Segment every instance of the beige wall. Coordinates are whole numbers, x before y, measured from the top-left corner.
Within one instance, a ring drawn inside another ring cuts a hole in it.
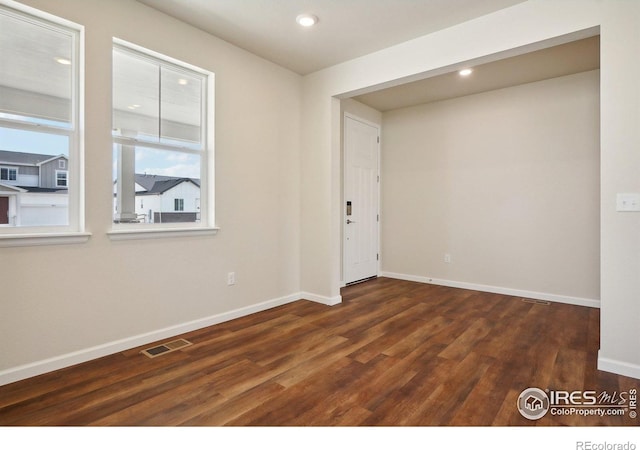
[[[640,335],[637,331],[640,314],[640,214],[615,212],[615,195],[619,192],[640,192],[640,128],[640,85],[636,82],[640,64],[640,3],[629,1],[567,0],[560,2],[534,0],[302,77],[296,75],[131,0],[23,0],[27,4],[86,25],[86,178],[87,229],[94,234],[87,245],[1,249],[0,272],[3,282],[0,322],[0,377],[20,364],[30,368],[47,359],[114,342],[126,344],[128,338],[234,311],[298,291],[313,293],[328,300],[340,299],[341,207],[340,97],[347,97],[373,89],[452,70],[472,62],[478,63],[601,33],[601,262],[601,334],[600,367],[640,378]],[[216,72],[216,212],[220,233],[213,237],[113,243],[106,236],[111,219],[110,68],[111,37],[115,36]],[[237,272],[237,286],[226,287],[226,272]],[[59,290],[43,289],[54,284]]]
[[[126,345],[132,337],[166,331],[216,316],[299,292],[300,180],[299,160],[301,77],[132,0],[27,0],[23,3],[86,26],[86,198],[87,228],[92,234],[88,244],[38,247],[0,248],[0,343],[0,375],[12,376],[10,370],[98,347],[96,354],[111,343]],[[220,231],[216,236],[172,238],[153,240],[112,242],[106,235],[110,228],[112,204],[111,157],[111,37],[117,37],[216,73],[215,125],[216,159],[216,218]],[[225,279],[228,271],[236,271],[236,286],[228,287]]]
[[[477,64],[599,34],[601,45],[600,121],[601,143],[601,207],[600,211],[601,237],[600,257],[601,343],[598,365],[603,369],[640,378],[640,335],[637,331],[640,314],[640,214],[615,212],[615,199],[618,192],[640,192],[640,127],[640,85],[637,81],[640,61],[636,56],[640,50],[640,2],[625,1],[573,0],[554,2],[544,0],[530,0],[512,7],[380,51],[306,76],[303,80],[302,130],[314,139],[302,141],[301,166],[303,180],[314,180],[313,188],[302,186],[301,234],[301,284],[303,290],[311,289],[323,295],[332,296],[339,294],[340,278],[336,263],[340,258],[341,225],[340,172],[340,113],[336,98],[343,98],[402,83],[459,69],[471,63]],[[318,217],[314,211],[322,211],[324,215]],[[313,210],[304,206],[313,204]]]
[[[385,113],[383,117],[382,164],[382,271],[399,274],[527,291],[589,300],[600,299],[599,245],[599,186],[599,70]],[[451,263],[444,263],[444,254],[451,254]]]

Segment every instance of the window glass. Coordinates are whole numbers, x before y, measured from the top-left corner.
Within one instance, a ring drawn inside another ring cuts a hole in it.
[[[202,122],[202,77],[195,77],[174,69],[163,67],[161,73],[162,86],[161,93],[161,141],[168,144],[198,149],[202,148],[202,134],[201,130]]]
[[[113,182],[114,190],[113,219],[115,224],[175,224],[180,227],[189,224],[202,224],[200,198],[205,195],[201,190],[202,180],[206,178],[208,151],[206,144],[206,102],[207,74],[144,52],[116,44],[113,51]]]
[[[4,10],[5,14],[0,14],[0,53],[2,57],[2,70],[0,70],[0,112],[9,120],[67,128],[73,127],[72,112],[73,68],[74,58],[73,33],[52,24],[33,18],[15,14],[11,14],[9,10]]]
[[[160,97],[160,85],[159,68],[157,64],[141,58],[122,50],[115,49],[113,53],[113,134],[150,142],[159,142],[160,127],[159,123],[160,111],[159,107]]]
[[[33,226],[33,232],[59,232],[61,227],[69,231],[80,231],[82,227],[79,177],[71,177],[78,182],[69,184],[68,170],[80,171],[77,161],[80,150],[78,135],[79,91],[78,43],[80,39],[80,31],[58,23],[58,19],[44,14],[36,16],[0,5],[0,54],[3,58],[0,73],[0,196],[6,198],[8,219],[0,225],[0,234],[21,234],[20,228]],[[63,166],[66,170],[58,171]]]

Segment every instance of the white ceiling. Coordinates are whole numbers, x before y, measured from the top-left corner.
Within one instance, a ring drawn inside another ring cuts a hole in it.
[[[303,75],[419,37],[525,1],[521,0],[137,0],[275,63]],[[383,111],[488,91],[599,68],[599,37],[590,38],[474,67],[474,73],[463,80],[454,72],[355,97],[355,99],[378,110]],[[315,14],[319,19],[318,24],[310,28],[301,28],[294,20],[301,13]]]
[[[525,0],[137,0],[143,3],[168,14],[286,68],[303,75],[412,39],[512,6]],[[300,13],[311,13],[319,18],[318,24],[310,28],[301,28],[294,20]]]

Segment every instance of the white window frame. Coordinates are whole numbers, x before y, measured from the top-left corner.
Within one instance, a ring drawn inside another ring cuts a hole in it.
[[[2,13],[52,29],[70,36],[72,40],[72,61],[71,128],[64,128],[40,124],[36,124],[1,118],[0,126],[27,131],[63,135],[69,137],[69,151],[68,178],[74,178],[75,184],[69,188],[69,221],[67,226],[13,227],[2,228],[0,232],[0,247],[64,244],[73,244],[86,242],[92,234],[85,231],[84,191],[84,35],[84,27],[73,22],[36,9],[11,0],[0,0],[0,9]]]
[[[215,211],[213,186],[215,186],[214,173],[214,99],[215,73],[121,39],[113,38],[113,47],[133,54],[138,57],[178,69],[196,73],[204,77],[202,115],[202,150],[193,150],[175,147],[169,144],[150,143],[146,141],[124,136],[113,136],[112,143],[117,144],[122,144],[173,151],[180,151],[200,155],[200,191],[203,208],[199,223],[112,223],[112,228],[108,235],[113,240],[141,239],[214,234],[220,229],[215,226]]]
[[[3,165],[4,166],[0,166],[0,181],[17,181],[18,173],[19,171],[17,167],[13,166],[9,166]],[[7,172],[7,177],[6,179],[2,178],[1,173],[1,172],[4,168]],[[15,172],[15,178],[13,179],[12,180],[10,175],[12,171]]]
[[[68,171],[66,170],[56,170],[55,172],[55,176],[56,184],[55,182],[56,187],[63,187],[68,189],[69,185],[69,178]],[[63,174],[65,175],[64,180],[65,180],[65,184],[60,186],[59,181],[60,180],[58,176],[59,174]]]
[[[184,199],[182,198],[174,198],[174,212],[184,212]]]

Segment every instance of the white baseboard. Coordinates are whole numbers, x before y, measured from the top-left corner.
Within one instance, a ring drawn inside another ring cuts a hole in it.
[[[324,304],[328,306],[333,306],[341,303],[343,298],[339,295],[334,297],[328,297],[310,293],[306,292],[300,292],[300,298]]]
[[[259,303],[227,312],[176,325],[73,352],[0,371],[0,386],[46,373],[147,344],[210,326],[269,309],[302,299],[316,302],[329,306],[340,304],[342,300],[341,296],[328,297],[307,292],[300,292],[286,296]],[[575,304],[586,306],[599,307],[599,301],[582,299],[488,286],[393,273],[384,272],[379,275],[386,277],[481,291]],[[609,370],[604,367],[612,367],[612,371],[618,374],[616,367],[626,364],[602,358],[603,370]],[[635,373],[634,377],[638,377],[640,373],[640,368],[631,366],[629,373]]]
[[[295,293],[290,295],[278,298],[230,311],[175,325],[165,328],[92,347],[0,371],[0,386],[46,373],[147,344],[224,322],[296,301],[304,298],[329,305],[335,304],[337,300],[306,293]]]
[[[575,297],[546,293],[493,286],[471,283],[439,279],[434,278],[388,272],[382,272],[380,276],[408,281],[413,281],[417,282],[479,291],[507,295],[540,300],[549,301],[596,308],[600,308],[600,300]]]
[[[602,352],[600,350],[598,356],[598,370],[604,371],[633,378],[640,380],[640,365],[629,363],[608,358],[602,356]]]

